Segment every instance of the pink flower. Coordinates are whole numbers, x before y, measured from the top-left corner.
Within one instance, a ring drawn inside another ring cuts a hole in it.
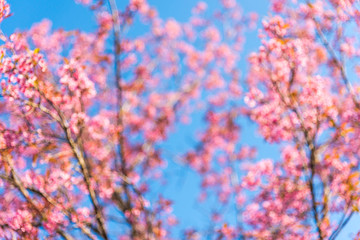
[[[234,8],[236,5],[236,0],[222,0],[222,3],[225,8]]]
[[[193,9],[193,13],[198,14],[200,14],[204,12],[207,8],[207,3],[202,1],[198,3]]]
[[[86,5],[90,5],[92,2],[92,0],[75,0],[76,2],[82,4]]]
[[[0,22],[1,22],[6,18],[10,16],[10,7],[8,3],[4,0],[0,0]]]
[[[176,20],[172,19],[171,19],[167,21],[165,25],[165,32],[170,39],[175,39],[181,36],[182,32],[182,30],[181,26]]]

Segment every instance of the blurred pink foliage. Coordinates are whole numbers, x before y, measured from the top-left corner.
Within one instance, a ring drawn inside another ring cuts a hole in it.
[[[346,224],[359,210],[359,170],[360,132],[359,119],[360,103],[357,96],[360,89],[351,79],[360,66],[346,64],[359,58],[358,39],[352,30],[359,30],[360,10],[355,0],[319,0],[306,2],[281,0],[272,0],[269,15],[263,19],[259,31],[260,47],[248,56],[249,69],[243,81],[239,68],[246,31],[254,27],[258,17],[255,13],[244,14],[236,0],[220,0],[221,10],[210,13],[205,2],[196,4],[188,22],[160,18],[156,9],[143,0],[130,0],[123,10],[118,10],[114,1],[94,1],[78,0],[93,10],[98,26],[94,32],[53,30],[49,19],[33,25],[31,29],[2,37],[0,71],[1,75],[0,130],[0,181],[2,196],[0,200],[0,237],[4,239],[39,239],[43,236],[53,239],[76,239],[81,233],[81,239],[173,239],[172,232],[180,221],[173,211],[173,201],[163,196],[153,188],[154,182],[166,182],[165,174],[169,159],[164,157],[165,145],[180,124],[188,124],[196,112],[204,112],[204,128],[197,130],[197,144],[183,152],[174,152],[180,162],[198,174],[202,182],[198,202],[209,202],[215,198],[217,206],[232,207],[236,223],[230,221],[225,213],[214,211],[209,219],[210,233],[193,228],[185,229],[183,239],[283,239],[335,239]],[[278,159],[256,159],[256,153],[263,150],[248,145],[246,136],[241,136],[241,127],[245,127],[240,119],[249,119],[256,124],[264,141],[281,145],[281,154]],[[134,27],[136,18],[150,30],[135,38],[128,37],[122,29]],[[10,16],[9,4],[0,0],[0,21]],[[122,227],[120,233],[110,228],[115,223]],[[149,193],[156,196],[148,200]]]

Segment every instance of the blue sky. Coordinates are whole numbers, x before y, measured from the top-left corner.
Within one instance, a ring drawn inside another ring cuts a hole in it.
[[[92,31],[95,27],[95,22],[91,11],[80,5],[75,4],[73,0],[9,0],[13,16],[3,22],[1,27],[5,34],[9,34],[16,29],[25,30],[30,28],[32,24],[40,21],[45,18],[50,19],[53,23],[53,28],[64,28],[65,30],[80,29],[87,31]],[[194,204],[198,191],[199,179],[195,173],[180,166],[170,164],[168,175],[178,174],[163,191],[165,195],[178,200],[175,204],[174,208],[175,214],[179,217],[181,224],[178,229],[185,227],[192,226],[206,227],[205,223],[209,216],[203,213],[204,211]],[[187,20],[196,1],[192,0],[170,1],[172,0],[148,0],[152,5],[156,6],[162,19],[172,17],[181,22]],[[242,138],[246,140],[247,144],[258,146],[260,150],[258,158],[272,157],[276,159],[278,155],[278,147],[270,145],[265,143],[256,132],[256,126],[247,121],[243,121],[246,126],[242,133]],[[269,0],[239,0],[245,12],[257,12],[261,18],[267,13]],[[244,50],[244,56],[239,64],[239,68],[246,72],[245,56],[251,52],[256,50],[259,45],[259,41],[257,38],[257,31],[247,34],[247,38]],[[360,222],[360,218],[354,218],[338,239],[349,239],[348,236],[352,229],[359,229],[356,222]],[[176,144],[182,141],[186,141],[186,136],[184,135],[176,140],[171,140],[171,145]],[[217,5],[217,0],[206,1],[211,9],[215,9]],[[133,34],[141,34],[141,29],[137,29]],[[188,129],[190,132],[195,129]]]

